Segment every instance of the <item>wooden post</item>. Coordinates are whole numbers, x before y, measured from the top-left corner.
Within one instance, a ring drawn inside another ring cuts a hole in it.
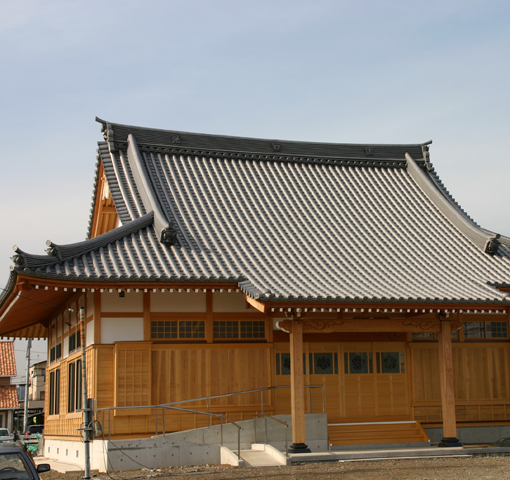
[[[462,445],[457,437],[454,384],[452,344],[451,339],[451,324],[448,319],[440,317],[441,323],[441,330],[439,334],[439,357],[441,396],[442,404],[443,428],[443,437],[439,445],[441,447],[457,447]]]
[[[305,433],[305,412],[304,389],[303,360],[303,344],[302,321],[298,320],[293,320],[290,332],[290,350],[291,370],[290,374],[291,378],[291,403],[292,425],[292,444],[289,448],[289,453],[305,453],[310,451],[305,443],[306,436]]]

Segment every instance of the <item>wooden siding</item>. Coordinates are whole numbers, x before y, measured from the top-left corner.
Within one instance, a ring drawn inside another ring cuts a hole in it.
[[[510,344],[504,343],[475,342],[471,343],[454,343],[453,350],[456,408],[457,422],[477,422],[510,421]],[[410,345],[412,354],[413,394],[412,408],[415,419],[424,422],[438,422],[442,421],[441,406],[441,399],[438,380],[439,372],[439,362],[438,345],[434,343],[415,343]]]
[[[406,372],[395,374],[383,373],[377,374],[375,356],[377,352],[407,352],[406,342],[359,342],[355,343],[345,342],[304,343],[305,358],[309,359],[310,354],[323,352],[336,353],[338,357],[338,373],[322,375],[312,374],[308,364],[305,376],[305,385],[324,385],[326,410],[328,414],[328,422],[392,420],[405,420],[412,419],[409,404],[409,376]],[[355,374],[345,374],[344,352],[371,352],[373,357],[373,373]],[[306,413],[322,413],[322,390],[305,388]],[[288,413],[290,406],[290,391],[286,389],[278,389],[276,395],[276,413]],[[276,385],[290,385],[290,375],[276,375]],[[288,353],[288,343],[276,343],[274,352],[283,353]]]

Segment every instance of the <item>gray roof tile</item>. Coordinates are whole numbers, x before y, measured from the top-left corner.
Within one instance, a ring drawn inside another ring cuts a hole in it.
[[[510,283],[510,240],[503,236],[494,256],[484,252],[494,234],[479,228],[451,198],[428,161],[428,147],[424,145],[341,145],[225,137],[131,127],[104,122],[105,142],[99,142],[99,152],[122,226],[100,237],[71,245],[51,245],[54,256],[33,256],[20,251],[14,269],[42,277],[110,281],[207,282],[236,282],[247,295],[264,300],[285,301],[360,302],[507,303],[507,295],[493,287]],[[177,230],[177,242],[171,246],[160,243],[162,232],[169,224]]]

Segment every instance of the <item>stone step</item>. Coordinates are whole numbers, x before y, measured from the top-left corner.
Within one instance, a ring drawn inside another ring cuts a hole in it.
[[[280,466],[281,464],[274,457],[267,453],[263,451],[257,450],[241,450],[241,458],[245,461],[245,466],[250,467],[261,467]]]

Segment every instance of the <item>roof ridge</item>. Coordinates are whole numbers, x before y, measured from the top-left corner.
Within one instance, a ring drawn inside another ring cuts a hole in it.
[[[270,139],[187,132],[175,130],[167,130],[119,124],[95,118],[102,126],[102,131],[105,139],[109,144],[111,149],[115,149],[115,144],[119,142],[126,142],[129,133],[135,135],[139,145],[163,145],[210,150],[241,152],[259,152],[263,154],[274,154],[310,156],[324,156],[334,158],[344,157],[349,158],[373,159],[390,158],[404,160],[405,152],[410,151],[416,159],[423,155],[423,147],[430,144],[430,141],[422,143],[406,144],[344,143],[300,141],[296,140]]]
[[[429,172],[430,165],[424,172],[416,163],[410,154],[406,154],[408,172],[416,183],[433,202],[440,211],[469,239],[483,251],[492,255],[495,254],[499,245],[499,234],[491,235],[475,223],[453,200],[434,180]]]

